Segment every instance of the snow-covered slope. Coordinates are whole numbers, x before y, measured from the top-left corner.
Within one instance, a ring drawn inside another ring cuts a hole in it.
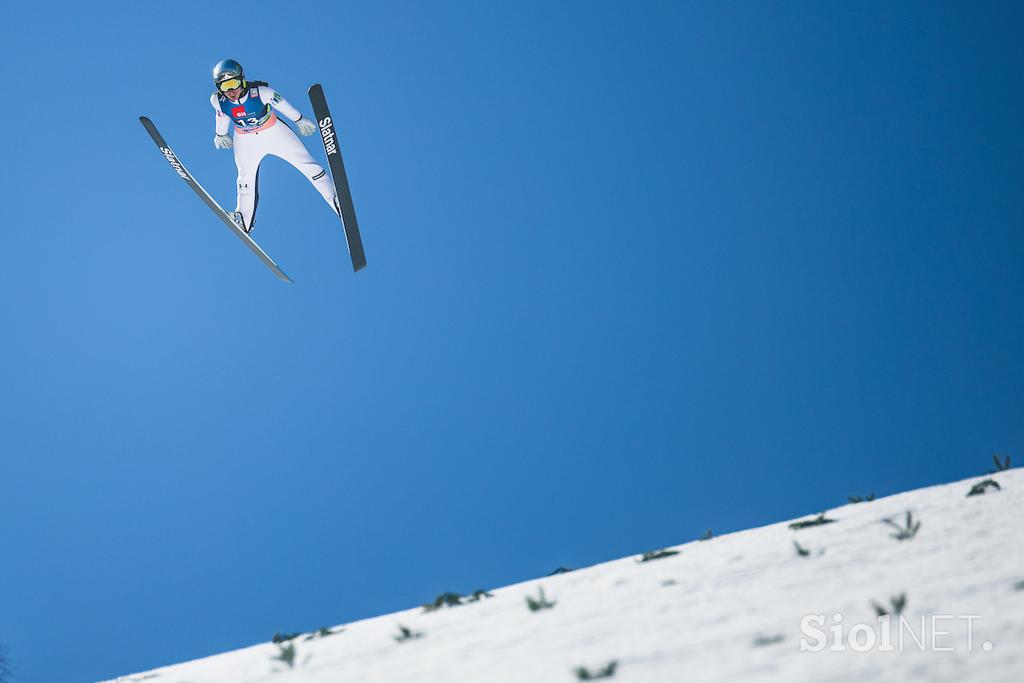
[[[422,607],[336,627],[333,635],[308,639],[304,634],[284,646],[269,643],[115,680],[177,683],[336,682],[381,683],[484,683],[592,680],[606,672],[617,682],[744,681],[784,682],[971,681],[990,683],[1024,681],[1024,469],[835,508],[826,514],[836,522],[794,530],[786,522],[675,547],[678,554],[643,562],[636,556],[492,591],[493,597],[427,612]],[[873,603],[889,611],[904,597],[903,619],[890,619],[887,642]],[[885,518],[905,527],[909,511],[919,531],[903,541]],[[538,598],[541,587],[552,608],[530,611],[526,597]],[[986,478],[999,483],[982,495],[966,496],[972,487]],[[295,647],[292,667],[278,658],[287,646]],[[397,642],[401,626],[422,636]],[[810,554],[800,555],[793,541]]]

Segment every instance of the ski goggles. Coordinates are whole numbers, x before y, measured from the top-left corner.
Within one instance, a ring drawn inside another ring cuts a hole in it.
[[[242,79],[238,78],[232,78],[227,80],[223,81],[218,84],[218,88],[223,92],[242,87],[243,83]]]

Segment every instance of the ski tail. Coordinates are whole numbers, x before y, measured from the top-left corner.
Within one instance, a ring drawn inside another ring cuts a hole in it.
[[[293,282],[257,243],[239,227],[196,180],[168,145],[151,120],[143,115],[138,118],[176,174],[186,182],[189,186],[203,201],[246,245],[280,279],[289,283]]]
[[[353,269],[356,273],[367,265],[346,172],[344,166],[335,125],[329,110],[322,86],[318,83],[307,89],[321,135],[340,206],[341,218]]]

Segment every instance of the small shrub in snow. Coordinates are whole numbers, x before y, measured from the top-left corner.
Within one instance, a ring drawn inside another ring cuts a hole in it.
[[[791,523],[788,528],[796,530],[828,524],[836,522],[837,521],[826,517],[825,513],[821,513],[818,517],[811,520],[807,520]]]
[[[446,592],[438,595],[432,603],[423,604],[424,612],[432,612],[440,609],[446,606],[451,607],[459,606],[468,603],[477,602],[484,598],[494,597],[488,591],[482,590],[476,590],[469,596],[464,596],[460,594],[452,592]]]
[[[776,634],[775,635],[767,636],[760,635],[755,638],[753,642],[755,647],[764,647],[782,642],[785,638],[782,634]]]
[[[891,605],[895,614],[902,614],[907,603],[907,599],[905,593],[901,593],[900,595],[891,599]]]
[[[872,604],[878,617],[884,617],[888,615],[901,615],[907,603],[906,593],[902,593],[890,599],[890,607],[884,607],[873,601]]]
[[[561,566],[550,572],[548,576],[553,576],[566,573],[573,571],[573,569]]]
[[[271,659],[285,663],[290,668],[294,668],[295,651],[295,647],[293,643],[289,642],[285,644],[278,643],[279,653]]]
[[[907,510],[904,527],[887,518],[882,520],[884,523],[895,529],[895,533],[890,536],[900,541],[911,539],[915,536],[921,525],[920,521],[914,522],[912,512]]]
[[[274,634],[272,641],[274,644],[278,644],[286,642],[293,640],[303,634],[299,633],[283,634],[279,632]]]
[[[710,540],[714,537],[714,535],[711,529],[709,528],[702,537],[697,540],[701,541],[705,541]]]
[[[875,500],[875,493],[872,492],[865,497],[859,496],[848,496],[848,501],[853,504],[865,502],[870,502]]]
[[[536,612],[545,609],[553,608],[557,602],[547,602],[542,586],[539,589],[539,597],[536,599],[530,596],[526,596],[526,602],[528,607],[531,612]]]
[[[995,470],[989,472],[993,474],[1011,469],[1010,456],[1006,455],[1004,460],[1000,460],[999,455],[993,455],[993,459],[995,466]]]
[[[995,480],[987,479],[974,485],[968,493],[968,497],[985,494],[989,488],[993,488],[997,490],[1001,490],[1001,486]]]
[[[429,612],[435,611],[445,606],[452,607],[462,605],[462,595],[457,593],[450,592],[446,592],[437,596],[434,601],[423,605],[424,611]]]
[[[802,547],[798,542],[794,540],[793,543],[796,552],[798,556],[802,557],[806,557],[810,555],[810,551]]]
[[[1017,582],[1014,587],[1015,590],[1020,591],[1024,591],[1024,580]]]
[[[637,560],[638,563],[642,563],[664,558],[679,554],[680,551],[663,549],[646,552]]]
[[[617,661],[613,660],[603,667],[592,672],[584,667],[578,667],[574,670],[578,680],[583,681],[596,680],[614,677],[617,667]]]
[[[315,632],[308,635],[304,640],[309,641],[313,640],[317,638],[322,638],[339,633],[340,633],[345,629],[340,629],[336,631],[333,631],[326,627],[322,627]]]
[[[404,626],[399,625],[399,635],[394,637],[396,642],[403,643],[407,641],[421,638],[424,634],[421,632],[415,632]]]

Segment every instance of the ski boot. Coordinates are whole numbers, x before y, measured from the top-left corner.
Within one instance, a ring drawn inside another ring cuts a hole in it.
[[[228,212],[229,217],[241,230],[247,234],[251,232],[252,228],[251,225],[247,227],[244,223],[244,221],[241,213],[236,211],[237,212]]]

